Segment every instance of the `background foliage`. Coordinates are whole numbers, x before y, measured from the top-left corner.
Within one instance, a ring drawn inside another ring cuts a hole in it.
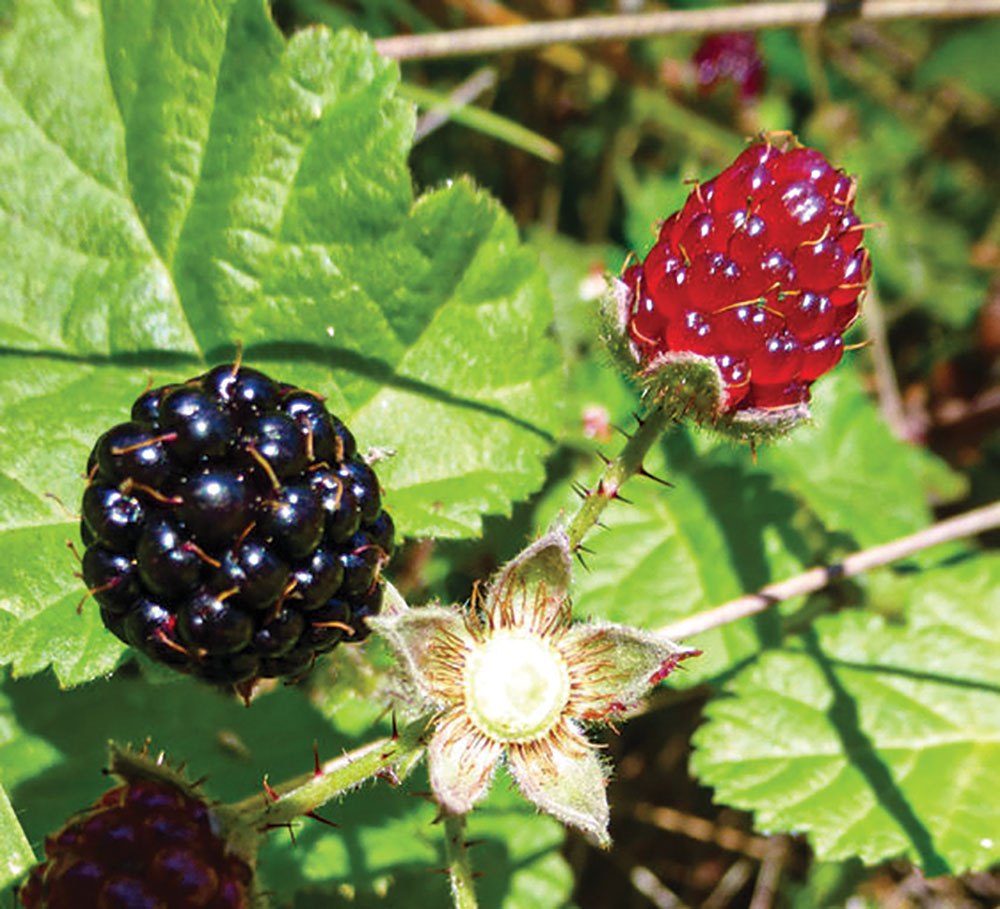
[[[656,222],[684,201],[686,179],[711,176],[760,128],[793,130],[858,176],[876,275],[868,318],[852,335],[890,353],[896,380],[861,350],[814,390],[815,424],[757,455],[678,428],[646,462],[675,488],[635,480],[592,539],[574,590],[576,612],[655,628],[811,566],[919,529],[938,515],[997,496],[1000,218],[997,214],[997,23],[853,22],[759,36],[768,79],[763,96],[742,105],[730,85],[709,96],[696,92],[689,63],[697,36],[538,51],[489,60],[489,131],[451,123],[415,143],[413,97],[442,96],[485,65],[480,59],[405,64],[403,70],[375,52],[369,36],[606,10],[605,4],[286,0],[187,0],[183,3],[16,1],[1,8],[0,227],[6,252],[0,289],[0,659],[0,784],[2,882],[12,883],[62,817],[101,793],[105,741],[153,741],[209,777],[212,795],[231,800],[309,767],[313,740],[326,756],[384,733],[377,688],[388,659],[377,643],[329,659],[307,682],[262,696],[249,711],[207,688],[164,677],[123,649],[86,607],[70,552],[87,451],[148,383],[178,380],[231,357],[238,340],[249,364],[323,393],[366,445],[394,452],[379,470],[399,533],[411,538],[387,572],[413,602],[459,598],[555,517],[597,473],[596,449],[612,454],[637,400],[601,357],[593,315],[603,273],[650,246]],[[877,904],[905,884],[916,899],[992,900],[997,880],[980,872],[997,862],[1000,671],[997,662],[1000,563],[971,542],[941,548],[694,639],[705,652],[610,747],[620,771],[611,792],[616,850],[603,856],[530,809],[503,783],[469,821],[483,906],[626,905],[661,905],[667,885],[689,904],[739,905],[757,899],[765,874],[780,874],[779,903],[834,904],[856,890]],[[446,902],[442,837],[419,774],[398,791],[382,780],[327,810],[341,826],[272,835],[261,869],[277,905],[326,905],[333,891],[359,905]]]

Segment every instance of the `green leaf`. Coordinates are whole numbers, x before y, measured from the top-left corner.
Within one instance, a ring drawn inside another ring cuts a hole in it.
[[[0,853],[5,859],[0,865],[0,888],[5,887],[21,876],[35,861],[35,856],[14,811],[4,788],[0,785]]]
[[[285,42],[268,18],[263,0],[189,0],[184,4],[118,3],[65,11],[44,1],[20,5],[0,48],[8,91],[0,99],[8,131],[0,180],[7,246],[17,253],[5,261],[0,325],[18,348],[48,353],[120,355],[153,349],[191,355],[200,366],[215,360],[237,340],[291,382],[307,377],[350,419],[358,413],[360,439],[401,453],[383,481],[397,494],[397,523],[405,533],[478,534],[480,512],[503,512],[542,481],[539,460],[551,446],[552,404],[558,388],[558,351],[544,335],[552,307],[536,256],[519,243],[515,226],[500,206],[461,179],[414,202],[406,160],[412,137],[413,112],[395,93],[399,68],[374,54],[369,39],[352,32],[305,31]],[[486,494],[474,494],[470,479],[491,475]],[[426,487],[441,501],[435,509],[420,500]],[[424,464],[443,437],[455,443]]]
[[[961,492],[961,480],[935,457],[924,450],[894,438],[852,370],[841,367],[812,388],[812,425],[797,428],[788,439],[758,450],[758,467],[772,476],[775,486],[800,498],[823,520],[828,530],[849,533],[859,547],[875,545],[918,530],[930,521],[929,499],[948,500]]]
[[[793,646],[766,654],[738,673],[707,709],[708,722],[696,732],[693,769],[721,801],[755,812],[759,829],[806,831],[819,858],[834,861],[856,855],[869,864],[902,852],[920,864],[928,876],[986,867],[1000,859],[1000,844],[995,823],[1000,807],[995,771],[1000,764],[1000,672],[996,658],[1000,637],[995,617],[1000,606],[1000,557],[984,556],[912,578],[906,625],[896,628],[879,617],[851,610],[820,621]]]
[[[41,0],[18,3],[0,42],[0,115],[7,137],[0,150],[0,232],[10,253],[0,266],[0,527],[7,557],[0,572],[0,658],[24,674],[54,663],[62,684],[71,685],[111,670],[122,648],[98,629],[90,605],[81,620],[71,614],[70,598],[84,595],[61,543],[78,535],[67,519],[80,502],[87,452],[103,430],[127,418],[130,403],[148,384],[182,380],[227,357],[235,341],[243,342],[247,360],[280,379],[320,391],[362,444],[396,452],[378,469],[399,534],[461,537],[480,534],[482,514],[504,513],[544,481],[543,462],[559,425],[560,351],[548,334],[552,304],[536,254],[520,243],[514,223],[498,204],[462,178],[415,201],[406,164],[414,119],[409,105],[395,97],[399,68],[375,54],[367,37],[314,29],[285,40],[270,21],[263,0],[188,0],[184,3],[120,2],[70,7]]]
[[[988,20],[956,30],[938,47],[923,59],[915,74],[915,85],[924,88],[947,79],[977,91],[995,100],[1000,100],[1000,62],[996,54],[997,43],[1000,39],[1000,23]]]

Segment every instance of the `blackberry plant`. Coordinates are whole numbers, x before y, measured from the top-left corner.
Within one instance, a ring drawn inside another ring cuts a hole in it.
[[[605,18],[569,0],[588,36],[667,26],[667,37],[630,43],[627,55],[596,43],[547,47],[495,72],[459,59],[447,67],[398,59],[565,32],[561,21],[438,37],[421,34],[498,14],[487,5],[231,0],[81,4],[12,0],[0,15],[1,117],[0,472],[0,883],[20,905],[415,905],[531,909],[623,903],[832,905],[892,891],[920,904],[990,905],[996,863],[999,562],[976,533],[1000,525],[990,440],[997,347],[987,337],[994,246],[996,78],[985,76],[997,36],[990,21],[949,26],[861,20],[758,30],[760,18],[814,13],[738,6]],[[734,106],[691,90],[691,57],[749,89]],[[210,778],[203,787],[168,769],[159,749]],[[96,775],[111,739],[115,787]],[[499,80],[491,111],[466,100]]]

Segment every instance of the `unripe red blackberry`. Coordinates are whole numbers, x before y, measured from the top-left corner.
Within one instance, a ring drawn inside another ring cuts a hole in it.
[[[161,779],[133,779],[106,792],[92,807],[73,816],[61,830],[45,839],[45,861],[33,867],[18,894],[21,905],[29,909],[196,909],[250,909],[253,896],[253,871],[249,864],[231,851],[218,829],[219,823],[212,809],[190,788]]]
[[[808,403],[811,383],[838,363],[843,353],[842,335],[858,316],[858,301],[872,270],[867,252],[861,245],[865,228],[854,211],[855,181],[832,166],[820,152],[790,143],[782,147],[766,141],[751,145],[722,173],[694,188],[682,209],[662,222],[658,240],[642,263],[633,264],[622,274],[621,322],[633,355],[647,375],[666,363],[703,359],[717,367],[723,390],[712,419],[761,414]]]
[[[102,620],[112,632],[153,659],[215,683],[250,685],[255,678],[301,675],[318,655],[342,641],[361,641],[368,631],[361,618],[379,611],[384,585],[379,575],[394,546],[393,523],[381,506],[381,492],[375,472],[358,457],[354,436],[314,393],[277,383],[258,371],[231,363],[182,384],[147,390],[132,406],[131,419],[102,434],[88,460],[88,485],[83,497],[83,579],[101,607]]]
[[[726,32],[706,36],[699,45],[692,58],[697,84],[702,92],[710,94],[722,81],[730,80],[738,87],[740,98],[745,101],[751,100],[761,95],[765,74],[765,67],[757,48],[755,32]]]

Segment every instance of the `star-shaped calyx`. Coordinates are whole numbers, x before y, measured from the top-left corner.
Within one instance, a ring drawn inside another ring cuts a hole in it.
[[[573,623],[568,595],[572,560],[567,534],[557,529],[538,540],[500,570],[482,597],[476,595],[466,607],[429,606],[411,609],[400,604],[368,622],[390,642],[400,660],[407,700],[435,714],[428,749],[429,777],[435,796],[447,812],[463,814],[486,796],[497,765],[503,758],[522,793],[542,810],[608,844],[607,772],[596,745],[585,736],[585,727],[621,719],[652,685],[664,678],[683,660],[698,653],[650,632],[604,622]]]

